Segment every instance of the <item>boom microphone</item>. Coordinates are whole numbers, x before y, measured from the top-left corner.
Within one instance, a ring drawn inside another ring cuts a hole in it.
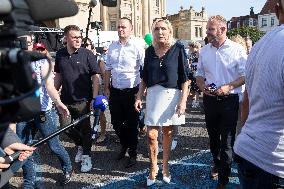
[[[32,17],[35,21],[39,21],[50,20],[64,17],[68,17],[76,15],[78,12],[78,7],[74,0],[26,0],[27,3],[30,9],[31,15]]]
[[[76,15],[78,12],[78,7],[74,0],[25,0],[30,10],[30,13],[33,19],[33,20],[38,21],[51,20],[60,18],[64,17],[68,17]],[[18,7],[20,2],[19,1],[19,0],[0,0],[0,15],[4,14],[8,14],[12,11],[13,7]]]

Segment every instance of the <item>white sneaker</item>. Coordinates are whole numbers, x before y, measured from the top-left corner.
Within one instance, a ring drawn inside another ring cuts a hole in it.
[[[92,169],[92,165],[91,158],[89,155],[82,155],[81,170],[81,172],[87,172],[91,170]]]
[[[172,142],[171,146],[171,150],[174,150],[176,148],[177,144],[177,140],[175,139],[173,139]]]
[[[78,146],[78,150],[76,155],[75,158],[75,162],[77,163],[81,162],[82,158],[83,150],[82,146]]]

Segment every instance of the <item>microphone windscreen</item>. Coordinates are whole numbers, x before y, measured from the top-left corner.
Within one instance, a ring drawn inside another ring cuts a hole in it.
[[[98,95],[94,100],[92,105],[94,110],[96,109],[100,109],[101,111],[105,111],[105,110],[108,106],[108,102],[106,97],[102,95]]]
[[[78,12],[78,7],[74,0],[26,0],[27,3],[30,9],[30,11],[32,18],[36,21],[40,21],[56,19],[60,18],[73,16],[77,14]]]

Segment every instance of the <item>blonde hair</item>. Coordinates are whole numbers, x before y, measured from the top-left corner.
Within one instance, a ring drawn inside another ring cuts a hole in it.
[[[153,38],[152,46],[153,45],[155,47],[157,45],[155,39],[154,31],[157,24],[157,23],[162,22],[164,22],[167,26],[169,30],[170,34],[169,33],[169,37],[167,41],[167,44],[169,47],[173,45],[175,41],[173,35],[173,29],[172,25],[169,20],[161,18],[157,19],[153,22],[151,29]]]
[[[245,48],[246,52],[248,52],[248,48],[246,42],[246,41],[241,35],[237,34],[237,35],[232,36],[230,39],[235,42],[239,44],[240,44]]]
[[[227,22],[225,18],[223,16],[219,15],[214,15],[216,16],[211,16],[208,21],[208,22],[211,21],[209,22],[214,22],[214,21],[223,26],[227,27]]]

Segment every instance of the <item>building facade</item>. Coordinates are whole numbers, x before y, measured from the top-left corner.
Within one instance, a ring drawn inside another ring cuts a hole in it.
[[[275,6],[277,2],[277,0],[267,0],[264,6],[258,16],[258,27],[260,31],[265,32],[269,31],[279,24],[279,20],[278,20],[276,15],[275,12]]]
[[[195,41],[199,41],[203,40],[206,36],[206,25],[208,20],[208,16],[205,12],[205,8],[203,6],[201,11],[199,12],[195,11],[192,6],[189,7],[191,8],[187,10],[182,7],[181,7],[178,13],[173,15],[167,15],[167,17],[171,23],[172,23],[174,32],[174,38],[182,40]]]
[[[229,30],[231,29],[243,27],[257,27],[258,25],[258,14],[255,14],[253,10],[253,7],[251,7],[250,10],[250,14],[245,16],[233,17],[227,23],[228,28]]]
[[[126,17],[132,20],[134,28],[133,29],[133,34],[137,37],[143,37],[145,34],[150,32],[150,29],[153,19],[163,17],[165,16],[165,0],[117,0],[117,7],[108,7],[102,6],[100,2],[94,7],[92,13],[91,22],[97,21],[101,21],[103,24],[101,31],[116,31],[116,27],[118,19],[122,17]],[[89,4],[90,0],[74,0],[77,2],[79,9],[79,13],[73,17],[63,18],[56,20],[56,27],[64,28],[66,26],[70,24],[75,24],[79,26],[84,31],[86,31],[89,13]],[[95,32],[90,29],[90,33]]]

